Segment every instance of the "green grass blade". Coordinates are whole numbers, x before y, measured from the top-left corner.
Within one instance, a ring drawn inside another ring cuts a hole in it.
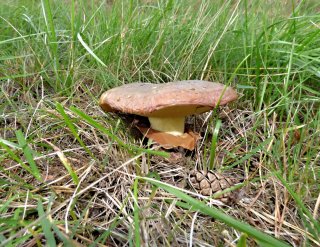
[[[214,168],[214,162],[216,153],[216,149],[218,140],[218,135],[221,125],[221,121],[222,120],[218,119],[215,126],[212,136],[212,138],[210,150],[209,168],[211,170],[215,169]]]
[[[73,45],[75,34],[75,0],[71,0],[71,4],[70,8],[71,16],[70,24],[71,30],[72,42],[72,46],[71,46],[73,49]]]
[[[13,195],[12,197],[8,199],[1,205],[0,209],[0,213],[7,212],[7,211],[9,208],[10,203],[17,199],[17,197],[20,197],[17,195]]]
[[[28,170],[37,180],[42,181],[41,175],[39,170],[33,158],[33,152],[31,149],[28,145],[26,140],[21,130],[17,130],[19,131],[16,131],[16,135],[19,145],[22,149],[25,157],[30,167]]]
[[[135,246],[139,246],[141,245],[140,236],[140,222],[139,213],[138,198],[138,187],[139,181],[140,180],[136,179],[134,181],[134,194],[133,192],[134,198],[134,232],[135,242]]]
[[[52,226],[51,226],[56,235],[63,241],[65,247],[66,246],[77,246],[75,242],[71,239],[70,238],[69,236],[59,230],[59,229],[56,225],[52,224]]]
[[[107,65],[95,54],[92,50],[85,42],[82,38],[79,32],[77,35],[77,37],[81,44],[88,52],[97,62],[105,67],[107,67]]]
[[[248,238],[247,234],[243,233],[245,234],[241,234],[240,238],[237,244],[237,247],[246,247],[247,245],[247,236]]]
[[[0,138],[0,143],[5,145],[11,148],[16,149],[21,149],[21,147],[17,144],[10,141],[8,141],[4,139]]]
[[[50,47],[52,48],[53,54],[56,57],[54,58],[58,58],[56,56],[58,52],[58,48],[57,39],[56,33],[54,25],[52,13],[49,0],[43,0],[41,1],[42,5],[43,15],[45,19],[45,21],[47,28],[48,35],[50,38]]]
[[[30,168],[25,164],[24,163],[10,148],[4,144],[0,142],[0,146],[6,151],[6,156],[11,158],[13,160],[20,164],[21,167],[28,172],[32,174],[32,172]],[[34,186],[28,183],[22,178],[17,174],[15,174],[15,173],[5,169],[4,167],[0,166],[0,172],[4,172],[2,173],[5,174],[9,177],[14,179],[20,183],[20,185],[28,189],[34,189]],[[0,163],[5,159],[6,158],[2,158],[1,156]],[[10,182],[10,184],[11,186],[15,184],[14,182]]]
[[[41,0],[43,14],[45,21],[47,29],[47,32],[49,44],[48,44],[50,48],[51,56],[54,62],[54,70],[56,77],[56,85],[55,85],[57,90],[61,90],[63,88],[62,87],[59,76],[60,65],[59,61],[58,44],[56,32],[54,24],[53,17],[49,0]]]
[[[51,228],[51,223],[48,219],[48,218],[44,216],[45,214],[43,206],[41,201],[39,199],[38,201],[38,206],[37,206],[39,217],[41,218],[40,223],[43,230],[44,235],[46,239],[46,245],[52,247],[50,246],[55,247],[56,245],[55,237]]]
[[[74,125],[71,120],[66,113],[63,107],[60,103],[56,103],[56,108],[59,113],[60,113],[64,120],[66,124],[70,130],[73,135],[79,143],[89,155],[93,158],[94,158],[94,156],[90,150],[87,147],[81,139],[78,134],[77,131],[76,127]]]
[[[13,74],[12,76],[12,74],[4,76],[0,76],[0,80],[14,79],[21,78],[26,78],[39,75],[40,74],[44,72],[45,71],[38,71],[40,72],[29,73],[17,74]]]

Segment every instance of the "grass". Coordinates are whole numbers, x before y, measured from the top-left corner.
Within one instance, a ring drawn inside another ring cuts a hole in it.
[[[69,246],[154,246],[210,246],[214,245],[247,246],[319,246],[320,166],[320,3],[312,1],[205,1],[187,0],[151,1],[143,0],[103,1],[3,0],[0,9],[0,246],[56,246],[62,244]],[[158,83],[186,79],[201,79],[221,82],[236,88],[240,96],[238,102],[215,110],[208,114],[188,119],[188,124],[203,137],[193,152],[174,150],[165,152],[135,137],[135,131],[114,115],[103,113],[98,104],[99,97],[103,91],[121,84],[139,81]],[[231,205],[224,205],[216,199],[205,197],[191,187],[188,178],[190,169],[203,169],[212,168],[216,171],[231,174],[243,181],[231,189],[237,198]]]

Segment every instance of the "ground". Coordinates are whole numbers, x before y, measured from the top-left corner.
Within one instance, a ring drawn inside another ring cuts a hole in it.
[[[265,246],[319,246],[320,166],[320,52],[319,48],[320,18],[318,1],[143,1],[34,1],[4,0],[0,12],[0,246],[140,246],[246,246],[260,245]],[[148,124],[147,120],[134,116],[103,112],[98,103],[100,95],[106,90],[115,86],[136,81],[160,83],[188,79],[200,79],[221,82],[236,89],[239,96],[237,101],[204,114],[188,118],[186,127],[200,134],[201,138],[193,152],[178,148],[166,150],[142,137],[135,127],[137,121]],[[233,184],[218,195],[204,195],[192,178],[194,172],[206,174],[207,170],[233,180]]]

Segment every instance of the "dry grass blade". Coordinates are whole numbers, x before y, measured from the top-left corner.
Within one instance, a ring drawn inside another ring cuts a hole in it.
[[[56,154],[59,158],[61,162],[64,166],[68,172],[73,181],[75,185],[78,185],[79,181],[79,179],[77,173],[75,172],[71,163],[60,149],[56,146],[47,140],[43,140],[46,142],[51,146],[52,146],[56,153]]]

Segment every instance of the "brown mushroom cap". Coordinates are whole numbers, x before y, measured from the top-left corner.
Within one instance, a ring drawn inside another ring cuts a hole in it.
[[[144,83],[136,83],[126,84],[106,91],[100,98],[100,105],[105,112],[117,111],[149,117],[166,117],[170,116],[179,117],[183,117],[189,115],[202,113],[208,111],[216,106],[217,104],[222,105],[226,104],[237,99],[237,94],[235,90],[220,83],[197,80],[188,80],[184,81],[172,82],[162,84]]]

